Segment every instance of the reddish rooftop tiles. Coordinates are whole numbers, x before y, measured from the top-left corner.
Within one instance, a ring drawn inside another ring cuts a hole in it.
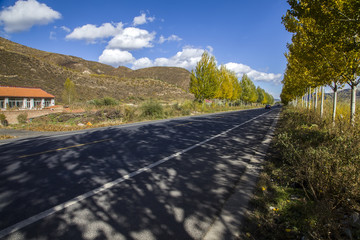
[[[50,94],[39,88],[21,87],[1,86],[0,87],[0,97],[25,97],[44,98],[55,98],[54,95]]]

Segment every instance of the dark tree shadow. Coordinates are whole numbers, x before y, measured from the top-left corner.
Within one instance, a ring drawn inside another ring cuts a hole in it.
[[[28,226],[9,236],[23,239],[200,239],[206,232],[231,194],[245,170],[245,164],[261,142],[272,123],[276,110],[239,127],[230,132],[208,142],[100,193],[79,202],[65,209]],[[221,119],[217,115],[206,117],[199,117],[124,128],[114,127],[87,132],[77,135],[52,138],[35,138],[30,141],[21,141],[6,145],[0,146],[0,230],[87,192],[173,154],[179,152],[265,112],[263,109],[243,112],[223,114]],[[89,144],[71,148],[67,147],[85,143]],[[65,149],[57,151],[48,151],[60,148]]]

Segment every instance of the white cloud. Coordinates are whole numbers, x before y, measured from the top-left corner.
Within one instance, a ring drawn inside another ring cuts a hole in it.
[[[114,36],[122,31],[123,24],[120,22],[115,24],[111,23],[105,23],[98,27],[95,25],[91,24],[87,24],[80,27],[75,28],[71,33],[66,36],[66,40],[67,39],[86,40],[89,43],[95,43],[97,39],[102,39]],[[65,31],[66,29],[63,28]]]
[[[165,37],[161,35],[159,39],[159,43],[161,44],[165,42],[166,41],[181,41],[182,39],[176,35],[172,35],[167,38],[165,38]]]
[[[186,69],[190,70],[194,68],[199,60],[200,60],[202,55],[204,51],[204,49],[194,48],[186,47],[188,48],[184,48],[179,52],[175,55],[169,58],[156,58],[155,60],[151,61],[151,60],[147,58],[143,58],[139,59],[133,63],[132,68],[136,69],[154,66],[170,66],[186,68]]]
[[[135,26],[145,24],[149,21],[149,22],[153,22],[155,19],[155,17],[146,17],[146,14],[144,13],[143,12],[140,16],[134,17],[133,22],[133,26]]]
[[[131,27],[128,28],[125,28],[122,32],[117,35],[112,39],[110,41],[107,47],[109,48],[127,50],[131,50],[140,49],[145,47],[150,48],[148,47],[153,47],[152,42],[154,40],[156,32],[149,33],[147,30]]]
[[[135,59],[130,52],[126,51],[122,51],[118,49],[105,49],[102,54],[99,58],[99,62],[117,67],[121,65],[124,65],[129,63],[133,63],[135,60]]]
[[[224,65],[230,70],[235,72],[240,79],[244,75],[242,74],[247,74],[249,78],[250,78],[254,81],[262,81],[280,83],[282,79],[282,74],[266,73],[257,71],[252,69],[248,66],[240,63],[235,63],[231,62]]]
[[[56,40],[56,32],[52,31],[51,30],[49,37],[50,40]]]
[[[211,46],[207,46],[207,48],[210,54],[212,54],[213,50],[213,47]]]
[[[148,58],[146,57],[138,59],[134,63],[133,61],[132,68],[134,69],[145,68],[154,66],[153,62]]]
[[[4,30],[9,33],[18,32],[24,31],[29,29],[35,25],[44,25],[48,24],[53,21],[61,18],[61,14],[47,6],[46,4],[40,3],[35,0],[26,0],[28,1],[19,0],[12,6],[6,8],[0,12],[0,25],[4,25]]]
[[[60,28],[66,32],[69,32],[67,33],[71,32],[71,29],[65,26],[61,26]]]
[[[180,67],[185,68],[189,70],[193,69],[201,58],[202,54],[206,50],[197,48],[190,48],[188,47],[183,49],[175,55],[169,58],[156,58],[154,61],[146,57],[141,58],[136,60],[128,51],[124,51],[117,49],[105,49],[103,53],[99,58],[99,62],[111,65],[116,67],[121,65],[132,64],[131,69],[137,69],[155,66],[167,66]]]

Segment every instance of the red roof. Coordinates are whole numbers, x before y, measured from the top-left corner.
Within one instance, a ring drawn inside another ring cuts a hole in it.
[[[55,96],[46,92],[43,90],[39,88],[23,87],[22,87],[1,86],[0,87],[0,97],[26,97],[45,98],[55,98]]]

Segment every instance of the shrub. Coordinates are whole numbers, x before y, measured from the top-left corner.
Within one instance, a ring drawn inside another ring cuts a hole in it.
[[[8,120],[7,122],[5,114],[0,114],[0,124],[4,126],[7,126],[8,124]]]
[[[193,101],[188,100],[186,101],[181,105],[184,110],[192,111],[195,110],[195,105]]]
[[[137,116],[136,112],[136,108],[131,106],[124,106],[123,112],[124,120],[129,122],[134,120]]]
[[[163,117],[164,113],[164,110],[162,105],[158,102],[151,100],[142,104],[140,108],[142,113],[141,115],[144,117],[159,118]]]
[[[103,100],[103,105],[106,106],[113,106],[118,105],[118,101],[116,99],[109,97],[104,97]]]
[[[313,208],[322,210],[311,213],[318,224],[315,226],[308,225],[308,232],[318,235],[317,239],[325,237],[329,231],[336,236],[336,234],[341,234],[339,226],[345,224],[339,212],[350,214],[359,209],[360,197],[360,178],[359,174],[360,168],[360,135],[359,126],[351,127],[348,121],[338,122],[336,126],[328,125],[315,114],[305,110],[288,108],[283,111],[279,130],[275,140],[277,151],[281,157],[282,163],[279,171],[285,176],[282,180],[282,184],[289,186],[300,186],[304,193],[308,201],[314,204]],[[326,226],[323,229],[319,226]]]
[[[26,123],[27,121],[28,114],[26,113],[22,113],[18,115],[17,118],[18,122],[21,123]]]

